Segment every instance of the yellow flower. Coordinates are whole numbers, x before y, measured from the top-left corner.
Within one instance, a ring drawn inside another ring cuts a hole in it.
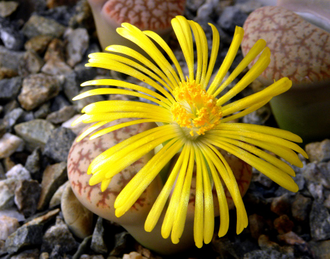
[[[144,98],[154,104],[135,101],[111,100],[89,104],[81,111],[85,114],[78,120],[86,123],[97,122],[81,135],[80,140],[106,123],[121,118],[134,118],[134,120],[100,130],[93,134],[91,138],[131,125],[146,122],[155,122],[159,126],[134,136],[112,147],[98,156],[89,166],[88,173],[92,174],[90,185],[101,183],[101,191],[105,190],[114,175],[161,144],[161,148],[135,176],[120,193],[115,202],[116,216],[121,217],[135,202],[166,164],[179,152],[179,157],[167,179],[145,222],[145,230],[149,232],[153,229],[166,206],[166,212],[161,231],[164,238],[171,236],[172,243],[178,243],[184,228],[194,165],[196,168],[196,189],[194,227],[194,238],[197,248],[211,241],[214,229],[214,216],[212,188],[216,189],[220,211],[220,227],[218,236],[227,234],[229,223],[228,207],[222,184],[226,185],[233,199],[237,212],[237,233],[241,232],[248,224],[247,214],[233,173],[218,148],[225,150],[246,162],[288,190],[296,192],[299,188],[291,177],[296,175],[293,170],[287,163],[265,151],[269,151],[298,167],[303,166],[296,152],[308,156],[295,142],[302,142],[301,138],[294,134],[280,129],[263,126],[230,122],[254,111],[269,102],[271,98],[288,90],[291,86],[291,81],[287,78],[283,78],[261,91],[232,102],[228,102],[260,75],[270,62],[270,52],[264,40],[259,40],[226,80],[223,80],[235,57],[243,36],[243,28],[237,27],[231,45],[223,62],[212,81],[210,81],[219,48],[219,33],[211,23],[213,38],[211,54],[208,58],[208,46],[206,36],[200,25],[181,16],[172,19],[172,25],[180,45],[188,67],[188,75],[184,75],[175,55],[162,38],[152,31],[142,31],[130,24],[124,22],[117,32],[122,36],[135,43],[149,55],[150,59],[136,51],[124,46],[113,45],[106,48],[110,53],[91,53],[87,66],[103,68],[120,72],[136,78],[154,88],[155,91],[135,84],[113,79],[99,79],[86,82],[81,85],[106,85],[112,87],[89,90],[77,96],[75,100],[94,95],[113,94],[121,94]],[[237,84],[221,96],[222,91],[260,54],[258,60]],[[197,57],[195,62],[193,38],[194,38]],[[172,194],[167,207],[170,194]]]

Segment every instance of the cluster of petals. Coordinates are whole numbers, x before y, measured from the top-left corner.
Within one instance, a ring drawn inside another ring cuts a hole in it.
[[[108,100],[89,104],[82,110],[83,114],[77,122],[95,123],[80,136],[80,140],[92,132],[91,139],[124,127],[145,122],[155,122],[158,126],[127,139],[110,148],[95,158],[89,167],[88,174],[92,174],[89,184],[94,185],[100,183],[102,192],[106,189],[113,176],[157,147],[161,147],[144,167],[138,172],[119,194],[115,202],[116,216],[120,217],[130,208],[165,166],[178,154],[175,164],[168,173],[166,181],[146,219],[145,230],[152,231],[165,209],[165,215],[162,224],[161,234],[165,238],[171,237],[172,243],[178,243],[184,229],[191,185],[194,169],[196,173],[196,186],[194,224],[194,239],[197,247],[210,242],[213,236],[215,215],[220,215],[219,236],[226,235],[229,225],[229,217],[228,206],[223,185],[227,188],[233,200],[237,214],[236,232],[240,233],[248,224],[248,218],[237,183],[231,169],[219,149],[229,152],[252,166],[289,191],[297,191],[298,187],[292,177],[296,175],[290,164],[301,167],[302,163],[297,153],[308,156],[295,142],[302,142],[301,138],[293,133],[276,128],[233,122],[263,106],[274,97],[288,90],[291,86],[291,81],[287,78],[282,78],[259,92],[235,101],[230,100],[257,78],[268,65],[270,61],[270,52],[264,40],[259,40],[229,76],[225,77],[237,53],[244,33],[243,28],[237,27],[230,47],[220,67],[215,70],[215,65],[219,48],[220,37],[216,27],[209,23],[212,30],[212,49],[209,57],[206,35],[200,25],[181,16],[172,19],[172,26],[181,48],[188,68],[188,75],[184,74],[172,50],[160,36],[151,31],[142,31],[130,24],[124,22],[117,32],[123,37],[133,42],[143,50],[147,55],[125,46],[113,45],[106,48],[108,53],[90,53],[88,66],[113,70],[133,77],[149,85],[153,90],[139,85],[115,79],[98,79],[85,82],[81,86],[111,86],[104,88],[97,88],[81,93],[75,100],[95,95],[116,94],[132,96],[146,99],[151,102],[116,100]],[[257,60],[247,73],[230,89],[226,89],[241,72],[257,57]],[[131,120],[104,129],[98,130],[102,125],[120,118],[132,118]],[[219,212],[214,212],[214,201],[219,204]],[[217,199],[213,199],[212,189],[216,191]],[[214,70],[216,74],[210,80]]]

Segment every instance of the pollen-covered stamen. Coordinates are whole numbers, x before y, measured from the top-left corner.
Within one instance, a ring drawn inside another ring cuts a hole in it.
[[[191,129],[189,134],[193,137],[195,132],[198,135],[203,135],[207,131],[213,128],[220,123],[222,116],[221,107],[216,105],[216,99],[210,95],[202,88],[200,84],[196,84],[196,81],[190,82],[181,82],[179,86],[175,88],[173,93],[175,98],[177,102],[173,105],[171,109],[174,119],[180,127],[185,127]]]

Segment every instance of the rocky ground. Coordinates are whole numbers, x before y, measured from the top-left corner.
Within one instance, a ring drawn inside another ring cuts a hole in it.
[[[70,100],[81,91],[79,84],[96,77],[113,76],[104,70],[84,67],[89,53],[101,50],[97,38],[91,12],[86,0],[59,1],[29,0],[27,1],[0,1],[0,216],[0,258],[93,258],[97,259],[136,258],[168,258],[152,252],[140,245],[120,226],[95,216],[89,225],[78,225],[82,232],[87,228],[92,228],[91,235],[82,239],[73,234],[70,230],[72,226],[63,220],[63,213],[70,213],[70,206],[60,206],[67,186],[66,158],[71,145],[79,130],[70,126],[73,117],[79,113],[82,107],[91,102],[100,100],[104,97],[92,97],[76,102]],[[330,140],[310,144],[306,147],[310,160],[304,160],[304,168],[294,168],[297,175],[295,179],[300,189],[298,193],[291,193],[280,187],[258,172],[254,171],[251,185],[244,199],[249,218],[249,225],[239,237],[235,233],[235,213],[231,214],[231,225],[229,233],[223,238],[214,237],[213,241],[201,249],[194,249],[170,258],[330,258],[330,181],[328,176],[330,172]],[[236,24],[242,26],[249,13],[262,5],[257,1],[216,0],[212,1],[196,0],[187,0],[186,17],[205,25],[209,22],[215,24],[220,31],[221,39],[220,53],[218,63],[223,58],[229,45]],[[244,122],[276,126],[270,108],[267,106],[243,118]],[[242,94],[250,94],[258,84],[253,84]],[[242,58],[239,52],[236,63]],[[170,41],[176,46],[174,38]]]

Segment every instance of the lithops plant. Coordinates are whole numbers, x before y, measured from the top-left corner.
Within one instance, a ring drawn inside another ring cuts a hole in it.
[[[193,231],[195,204],[195,176],[192,181],[185,229],[179,244],[173,244],[170,239],[164,239],[161,235],[161,225],[164,215],[152,232],[145,232],[144,225],[147,216],[152,206],[163,187],[161,176],[158,176],[140,197],[129,211],[119,218],[115,217],[114,202],[119,193],[123,188],[131,179],[151,158],[153,154],[148,154],[143,157],[113,177],[108,188],[103,192],[101,192],[100,184],[89,186],[89,180],[91,176],[87,174],[88,167],[94,158],[112,146],[134,135],[153,127],[152,123],[143,123],[119,129],[101,136],[95,139],[89,139],[90,135],[82,138],[79,142],[75,141],[71,148],[68,158],[68,175],[71,186],[74,193],[80,202],[87,208],[96,214],[106,219],[117,223],[123,226],[138,242],[147,247],[162,254],[173,254],[184,250],[194,245],[193,235]],[[234,156],[222,151],[222,153],[231,167],[236,178],[242,197],[250,185],[252,167]],[[229,193],[225,187],[225,189],[229,209],[235,208]],[[215,209],[215,213],[219,212],[216,192],[214,189],[213,194]],[[123,121],[123,119],[107,124],[104,127],[117,124]],[[166,178],[166,170],[162,176]],[[176,164],[174,160],[172,164]],[[171,164],[167,168],[171,168]]]
[[[108,0],[88,0],[91,7],[97,30],[99,40],[102,47],[104,49],[111,44],[120,44],[135,48],[135,45],[121,37],[116,32],[116,28],[120,26],[124,22],[128,22],[136,26],[142,30],[152,30],[166,38],[171,30],[171,19],[178,15],[183,14],[186,0]]]
[[[285,93],[272,99],[270,103],[276,119],[280,127],[291,131],[299,135],[303,138],[305,143],[315,140],[321,140],[330,136],[330,120],[329,116],[325,116],[324,112],[330,110],[330,33],[322,28],[305,20],[294,12],[280,6],[266,6],[258,9],[251,13],[245,22],[244,26],[245,34],[242,43],[242,49],[243,55],[246,55],[256,39],[263,38],[267,43],[272,55],[270,64],[258,78],[265,86],[284,76],[292,80],[293,85],[291,89]],[[278,3],[288,8],[307,13],[311,16],[315,17],[314,21],[321,19],[330,29],[329,14],[328,20],[322,18],[326,13],[330,14],[330,9],[324,8],[323,2],[329,6],[329,1],[313,1],[313,5],[310,9],[303,7],[305,1],[285,1],[283,0]],[[296,2],[304,2],[299,4]]]

